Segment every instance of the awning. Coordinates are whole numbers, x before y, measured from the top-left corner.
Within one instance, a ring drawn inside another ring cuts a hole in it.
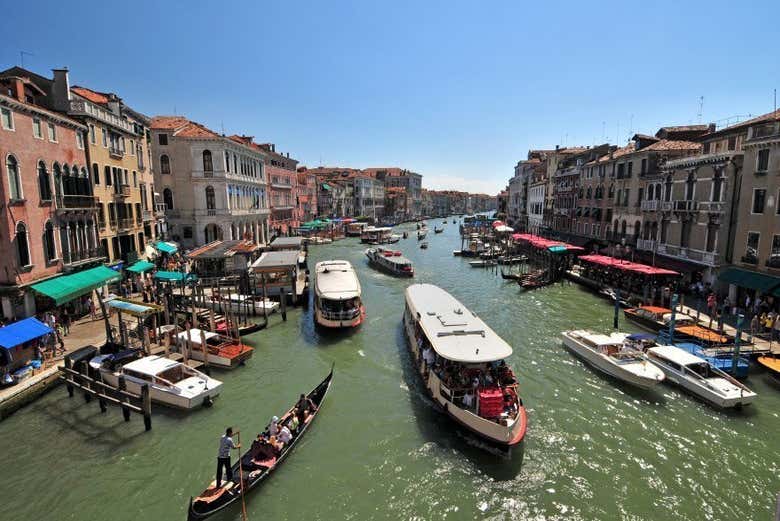
[[[153,304],[138,303],[122,299],[116,298],[105,302],[108,306],[122,311],[134,316],[143,317],[156,313],[162,310],[162,308]]]
[[[150,270],[155,268],[154,264],[150,262],[141,260],[128,267],[127,270],[128,271],[136,273],[143,273]]]
[[[331,190],[331,186],[326,183],[322,183],[322,189],[327,191]]]
[[[178,252],[178,247],[174,244],[167,242],[159,241],[154,244],[155,248],[160,251],[165,253],[172,254]]]
[[[767,294],[773,290],[780,290],[780,277],[776,277],[734,267],[730,267],[721,272],[718,278],[721,281],[741,287],[757,290]]]
[[[52,329],[34,317],[30,317],[0,328],[0,347],[7,349],[11,349],[16,346],[20,345],[53,332]]]
[[[194,274],[190,273],[186,273],[175,271],[157,271],[154,276],[155,279],[166,281],[172,281],[176,282],[187,281],[195,281],[199,278]]]
[[[56,305],[59,305],[70,301],[110,282],[122,279],[118,272],[104,266],[99,266],[84,271],[51,279],[32,285],[31,288],[35,291],[54,300]]]

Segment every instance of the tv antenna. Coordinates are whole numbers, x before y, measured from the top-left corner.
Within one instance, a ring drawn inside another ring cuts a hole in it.
[[[24,68],[24,59],[25,55],[30,56],[35,56],[33,53],[22,50],[20,50],[20,57],[21,67]]]
[[[703,108],[704,100],[704,96],[700,96],[699,99],[699,106],[697,116],[697,122],[700,123],[702,122]]]

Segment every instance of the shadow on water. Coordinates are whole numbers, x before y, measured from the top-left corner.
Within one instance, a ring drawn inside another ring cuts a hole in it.
[[[404,326],[400,321],[396,331],[396,343],[403,375],[409,389],[409,398],[419,430],[423,438],[445,448],[455,450],[464,456],[483,473],[498,481],[509,481],[515,479],[521,470],[525,449],[525,441],[514,447],[509,458],[487,450],[479,440],[438,409],[437,405],[428,396],[421,379],[415,370],[404,332]]]

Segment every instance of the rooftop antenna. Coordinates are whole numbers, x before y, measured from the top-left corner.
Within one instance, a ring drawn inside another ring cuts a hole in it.
[[[220,124],[221,128],[221,132],[223,136],[225,135],[224,124],[224,123],[221,119]]]
[[[25,55],[30,56],[34,56],[34,54],[33,53],[22,50],[20,50],[20,57],[21,67],[24,68],[24,59]]]
[[[633,133],[633,120],[634,116],[635,115],[631,114],[630,119],[629,134],[629,138]]]
[[[699,107],[697,117],[697,122],[700,124],[702,120],[703,111],[704,97],[705,96],[700,96],[699,99]]]
[[[777,112],[777,90],[776,87],[773,91],[774,102],[773,105],[773,110],[775,114],[775,120],[779,119],[779,116]]]

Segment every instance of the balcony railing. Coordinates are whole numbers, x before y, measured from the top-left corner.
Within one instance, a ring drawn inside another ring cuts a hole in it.
[[[109,154],[111,157],[120,159],[125,156],[124,155],[124,151],[119,148],[120,147],[113,146],[109,146]]]
[[[692,200],[674,200],[674,212],[698,212],[698,201]]]
[[[703,212],[714,213],[724,213],[724,206],[725,206],[723,202],[709,201],[699,202],[698,205],[699,210]]]
[[[212,170],[204,170],[203,173],[203,177],[206,178],[213,178],[214,176],[214,171]]]
[[[143,220],[145,221],[149,221],[153,220],[154,216],[152,211],[148,210],[143,210]]]
[[[652,240],[638,239],[637,241],[636,248],[639,250],[654,251],[656,247],[656,241]]]
[[[101,247],[96,247],[70,252],[72,251],[63,251],[63,264],[68,265],[93,260],[97,260],[106,257],[104,249]]]
[[[94,210],[97,208],[98,200],[97,196],[81,195],[58,195],[56,199],[57,210]]]
[[[653,212],[658,210],[661,201],[655,200],[643,200],[641,203],[641,211]]]
[[[117,185],[113,194],[115,198],[124,198],[130,196],[130,186],[123,184],[121,185]]]
[[[71,100],[68,113],[72,115],[85,115],[93,117],[101,121],[109,124],[128,133],[135,133],[133,125],[124,119],[87,101],[77,100]]]
[[[131,218],[122,218],[117,220],[117,226],[119,230],[125,230],[132,229],[134,226],[134,220]]]
[[[742,263],[754,265],[758,265],[758,258],[754,255],[748,255],[746,254],[739,259]]]
[[[717,266],[719,263],[719,255],[714,252],[708,252],[691,248],[665,244],[658,244],[656,252],[664,255],[676,257],[697,262],[711,266]]]

